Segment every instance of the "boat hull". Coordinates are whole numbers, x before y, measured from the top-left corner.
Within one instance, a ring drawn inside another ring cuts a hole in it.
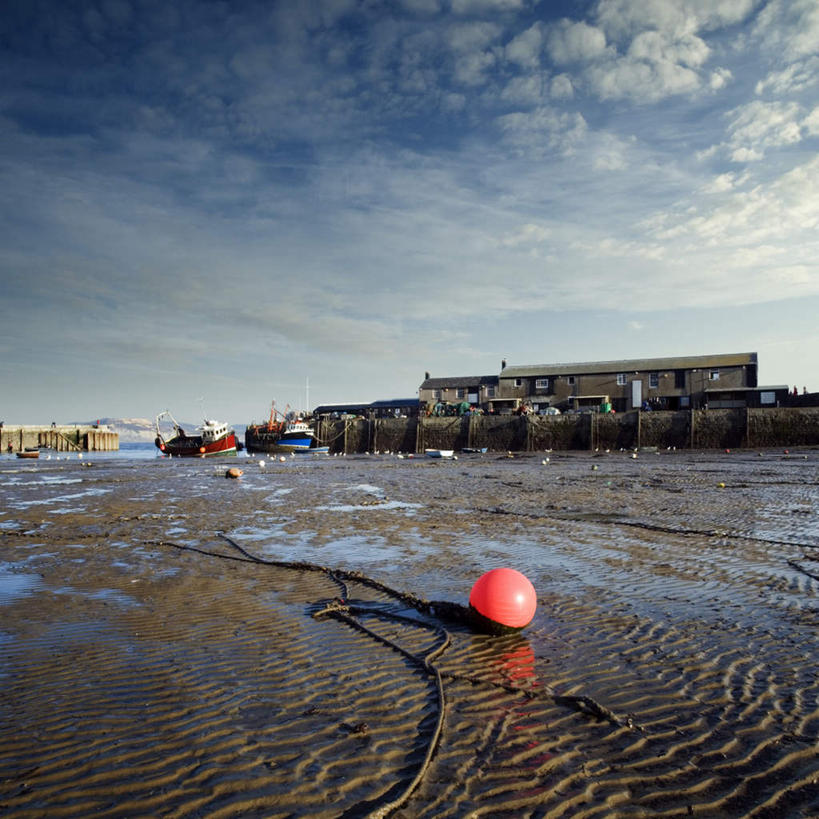
[[[263,429],[255,429],[248,427],[245,438],[245,447],[250,454],[255,452],[272,454],[279,453],[312,453],[317,454],[329,452],[329,447],[319,446],[317,441],[313,434],[280,432],[269,432]]]
[[[16,454],[17,458],[30,459],[35,459],[39,458],[39,451],[31,450],[17,451]]]
[[[228,435],[213,441],[205,442],[201,436],[177,436],[166,441],[158,436],[155,442],[156,446],[163,454],[175,457],[196,457],[227,456],[236,455],[237,445],[235,433],[231,431]]]

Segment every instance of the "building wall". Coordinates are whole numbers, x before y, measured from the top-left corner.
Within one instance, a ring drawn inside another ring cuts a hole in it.
[[[467,387],[444,387],[433,389],[419,388],[419,397],[422,404],[435,404],[438,400],[449,403],[465,401],[484,407],[491,397],[495,397],[499,388],[475,385]],[[477,396],[477,401],[473,399]]]
[[[752,386],[751,381],[755,382],[755,374],[746,366],[715,366],[682,370],[648,370],[644,372],[615,372],[550,375],[517,377],[500,375],[499,398],[517,398],[531,405],[554,406],[563,409],[573,408],[574,399],[583,396],[608,396],[615,410],[621,412],[633,409],[633,382],[640,382],[639,393],[642,401],[667,405],[670,409],[702,407],[705,402],[704,389],[715,387],[726,388]]]

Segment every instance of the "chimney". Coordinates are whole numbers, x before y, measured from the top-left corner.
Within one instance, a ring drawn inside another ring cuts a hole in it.
[[[503,359],[501,363],[501,370],[505,369],[507,365],[506,359]]]
[[[430,378],[430,374],[427,370],[425,373],[425,380],[429,380]]]

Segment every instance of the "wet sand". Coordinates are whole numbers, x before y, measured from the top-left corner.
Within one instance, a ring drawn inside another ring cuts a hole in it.
[[[130,460],[120,457],[0,463],[0,815],[19,817],[255,817],[392,815],[400,817],[526,816],[633,817],[805,817],[819,815],[819,451],[665,452],[461,456],[452,462],[382,456],[267,460]],[[471,585],[485,570],[505,564],[526,573],[539,593],[536,618],[521,634],[496,638],[413,608],[404,599],[347,576],[283,565],[298,561],[364,575],[396,591],[466,605]],[[343,619],[313,616],[341,597],[366,631]],[[224,478],[230,465],[245,470],[239,481]],[[602,711],[571,707],[584,696]]]

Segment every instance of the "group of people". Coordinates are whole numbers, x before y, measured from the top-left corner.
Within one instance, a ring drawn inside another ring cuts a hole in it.
[[[792,395],[796,397],[799,393],[796,384],[793,388]],[[808,394],[807,388],[804,385],[802,391],[803,396]]]

